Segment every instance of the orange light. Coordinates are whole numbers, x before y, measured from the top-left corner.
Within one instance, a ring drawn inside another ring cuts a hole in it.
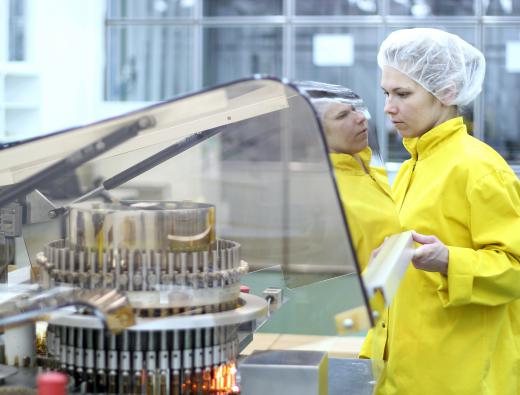
[[[226,364],[220,365],[204,372],[204,380],[203,390],[206,390],[206,382],[209,386],[209,390],[208,393],[213,394],[240,394],[240,389],[236,383],[236,376],[237,370],[234,361]]]

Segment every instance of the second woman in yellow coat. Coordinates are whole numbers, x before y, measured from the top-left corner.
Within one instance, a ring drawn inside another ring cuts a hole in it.
[[[368,112],[363,101],[356,93],[345,87],[315,82],[303,82],[298,85],[303,94],[309,98],[319,116],[327,142],[329,154],[340,196],[345,212],[352,241],[361,270],[365,269],[372,253],[388,236],[401,232],[401,228],[396,207],[393,200],[385,168],[371,164],[372,151],[368,145]],[[374,362],[374,372],[378,371],[384,355],[386,336],[386,318],[383,317],[377,327],[370,331],[361,351],[360,357],[371,358]]]
[[[320,119],[326,139],[330,158],[339,192],[347,218],[349,229],[361,270],[365,268],[373,250],[379,246],[387,236],[400,232],[400,226],[385,168],[371,165],[372,151],[368,144],[368,120],[370,116],[362,99],[350,89],[341,86],[311,81],[297,83],[297,85],[302,93],[309,98]]]

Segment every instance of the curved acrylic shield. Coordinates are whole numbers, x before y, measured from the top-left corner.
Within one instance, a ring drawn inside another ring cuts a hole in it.
[[[94,190],[87,200],[119,205],[121,201],[192,201],[213,205],[217,237],[240,243],[242,259],[250,266],[247,282],[257,283],[257,288],[278,286],[288,290],[295,305],[293,310],[280,317],[284,331],[296,333],[306,319],[305,306],[318,312],[313,320],[319,324],[312,331],[327,333],[334,331],[334,315],[346,309],[362,306],[365,323],[371,322],[367,300],[324,136],[319,122],[311,105],[293,86],[274,79],[250,79],[236,82],[155,105],[121,116],[27,141],[11,142],[0,149],[0,183],[5,186],[0,195],[0,201],[13,184],[27,193],[54,185],[52,192],[61,197],[60,204],[41,204],[42,198],[25,199],[22,195],[18,202],[21,209],[30,211],[22,228],[30,259],[48,243],[67,236],[60,220],[69,215],[67,204],[88,190]],[[282,268],[271,280],[265,278],[265,269],[275,266]],[[70,189],[66,177],[72,178],[78,188]],[[138,245],[160,245],[152,240],[144,241]],[[43,221],[48,212],[56,219]],[[53,176],[48,178],[50,166],[55,166]],[[145,232],[148,238],[154,238],[154,232]],[[314,302],[296,305],[297,300]]]

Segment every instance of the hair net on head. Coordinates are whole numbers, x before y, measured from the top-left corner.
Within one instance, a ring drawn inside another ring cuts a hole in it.
[[[355,109],[357,111],[363,112],[366,118],[370,120],[370,114],[366,105],[359,95],[358,95],[350,89],[342,86],[313,81],[304,81],[300,82],[294,82],[294,85],[299,89],[300,93],[309,99],[321,119],[323,118],[330,105],[336,103],[342,103],[351,104]]]
[[[377,58],[379,67],[389,66],[399,71],[418,83],[446,105],[466,105],[473,101],[481,91],[485,70],[485,59],[482,53],[477,49],[456,35],[441,30],[428,28],[416,28],[393,31],[381,44]]]

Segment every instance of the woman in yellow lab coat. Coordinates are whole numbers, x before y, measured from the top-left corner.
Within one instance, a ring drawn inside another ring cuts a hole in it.
[[[486,61],[480,52],[457,36],[435,29],[406,29],[391,33],[379,48],[378,63],[382,70],[381,85],[386,96],[385,111],[402,137],[410,158],[402,166],[393,184],[392,190],[403,228],[417,231],[413,237],[419,246],[390,309],[386,344],[387,366],[376,390],[377,394],[508,395],[520,393],[520,184],[515,174],[499,154],[490,147],[469,135],[458,112],[460,107],[471,103],[481,90]]]

